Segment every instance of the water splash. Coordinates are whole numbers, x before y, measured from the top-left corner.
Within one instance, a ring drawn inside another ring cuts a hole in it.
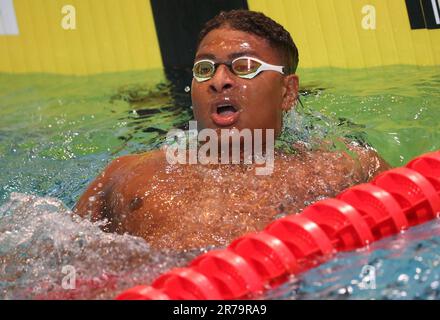
[[[123,290],[138,284],[151,282],[156,276],[172,267],[183,265],[192,258],[201,253],[198,251],[178,253],[164,251],[154,251],[143,239],[127,235],[105,233],[99,228],[102,223],[93,223],[72,214],[59,199],[12,193],[10,200],[0,207],[0,299],[110,299]],[[63,280],[66,276],[62,269],[67,266],[73,267],[76,272],[75,289],[63,289]]]

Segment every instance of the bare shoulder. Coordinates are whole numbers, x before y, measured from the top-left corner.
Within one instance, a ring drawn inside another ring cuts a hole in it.
[[[334,172],[329,175],[336,174],[334,175],[341,174],[346,177],[350,176],[353,180],[354,183],[361,183],[370,181],[379,174],[387,170],[391,169],[391,167],[378,153],[374,148],[357,143],[345,140],[340,140],[341,146],[335,150],[327,143],[321,145],[318,149],[313,152],[313,156],[317,162],[315,166],[320,162],[325,166],[333,168],[325,171],[330,172]]]
[[[147,164],[151,166],[156,166],[163,163],[165,159],[165,154],[162,150],[158,149],[138,154],[125,155],[115,159],[108,165],[104,171],[104,173],[109,174],[123,170],[128,169],[131,167],[139,165],[145,165]]]
[[[81,216],[86,216],[94,220],[98,220],[105,216],[105,211],[107,207],[106,202],[108,195],[112,193],[115,186],[121,178],[132,172],[135,167],[142,167],[142,174],[147,177],[154,174],[165,161],[165,156],[163,150],[155,150],[139,154],[125,155],[117,158],[110,162],[100,174],[89,185],[72,210]]]
[[[355,154],[358,160],[363,172],[366,176],[367,180],[370,180],[379,174],[392,168],[378,153],[374,148],[368,146],[364,146],[354,143],[348,143],[347,147],[349,151]]]
[[[139,154],[135,154],[125,155],[117,158],[112,161],[103,171],[100,176],[97,177],[97,180],[101,178],[106,181],[111,180],[120,175],[126,172],[130,171],[135,167],[141,166],[146,169],[151,169],[152,172],[157,169],[158,166],[162,165],[165,159],[165,154],[161,149],[146,152]]]

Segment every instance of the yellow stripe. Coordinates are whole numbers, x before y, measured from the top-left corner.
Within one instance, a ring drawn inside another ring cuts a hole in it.
[[[39,72],[69,74],[88,74],[157,68],[163,67],[152,12],[150,0],[13,0],[20,34],[16,36],[0,35],[0,72]],[[322,67],[326,66],[354,68],[396,64],[433,65],[440,65],[440,29],[432,30],[411,30],[404,0],[248,0],[250,9],[263,12],[285,26],[291,33],[300,50],[300,67]],[[61,26],[62,15],[61,8],[67,4],[71,4],[76,8],[77,30],[64,30]],[[372,5],[376,8],[377,30],[364,30],[360,24],[363,18],[362,9],[366,5]]]
[[[162,68],[162,62],[150,2],[146,0],[68,0],[15,0],[14,5],[20,33],[18,36],[0,36],[0,72],[41,72],[71,74],[89,74],[143,69]],[[61,26],[62,15],[61,10],[65,4],[71,4],[76,8],[77,30],[64,30]]]
[[[411,30],[404,0],[258,0],[248,0],[250,9],[262,12],[284,25],[291,34],[300,50],[300,67],[316,67],[325,66],[358,68],[397,64],[432,65],[440,65],[440,29],[432,30]],[[363,16],[362,8],[367,5],[373,5],[376,10],[376,30],[364,30],[361,24]]]

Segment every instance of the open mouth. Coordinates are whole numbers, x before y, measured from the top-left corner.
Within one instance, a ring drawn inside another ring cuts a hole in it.
[[[238,119],[240,113],[238,108],[235,106],[231,104],[218,104],[214,109],[211,115],[211,117],[213,121],[216,125],[225,127],[226,126],[230,126],[234,124]]]
[[[238,111],[234,106],[230,105],[226,105],[222,106],[218,106],[217,109],[217,113],[218,115],[229,116],[237,112]]]

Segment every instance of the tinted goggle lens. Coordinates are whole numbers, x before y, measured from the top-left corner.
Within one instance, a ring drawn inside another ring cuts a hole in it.
[[[239,59],[235,60],[232,64],[232,69],[235,74],[239,76],[244,75],[248,75],[256,72],[261,65],[260,63],[254,60],[246,58],[247,59]]]
[[[214,75],[215,71],[215,64],[209,61],[200,61],[195,64],[193,70],[195,76],[202,79],[208,79],[212,77]]]

